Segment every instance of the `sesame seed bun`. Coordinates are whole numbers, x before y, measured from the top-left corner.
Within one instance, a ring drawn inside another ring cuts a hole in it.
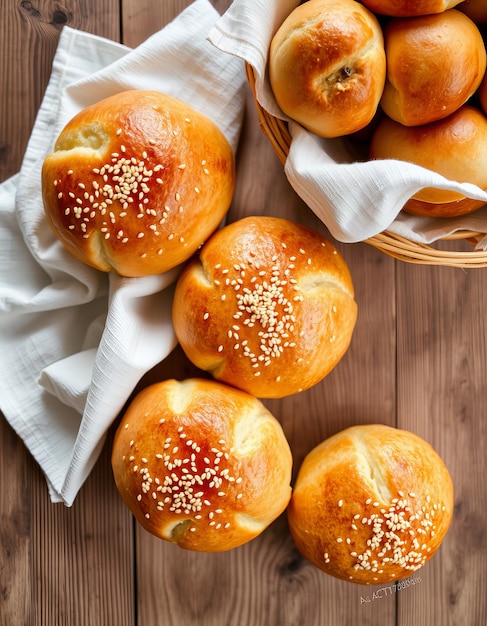
[[[234,156],[231,147],[223,134],[211,120],[181,101],[155,91],[130,90],[105,99],[84,109],[69,122],[58,137],[53,152],[46,157],[42,169],[42,190],[46,217],[60,241],[77,259],[100,270],[131,277],[162,273],[186,261],[209,235],[217,228],[229,207],[235,184]]]
[[[348,349],[356,321],[357,311],[351,277],[347,265],[332,243],[311,229],[281,218],[254,216],[235,221],[215,233],[183,271],[177,282],[173,304],[173,324],[180,345],[191,362],[201,369],[211,372],[215,378],[263,398],[287,396],[311,387],[325,377],[339,361]]]
[[[327,439],[308,454],[299,470],[288,511],[290,529],[298,549],[309,561],[330,575],[353,583],[374,584],[394,581],[408,576],[420,568],[435,554],[450,526],[454,505],[452,480],[441,458],[428,443],[413,433],[378,424],[349,427]]]
[[[154,384],[139,392],[127,409],[115,434],[112,452],[112,465],[115,482],[122,498],[137,520],[147,531],[162,539],[178,544],[182,548],[198,551],[213,552],[229,550],[245,543],[256,537],[285,510],[291,495],[292,458],[290,448],[279,423],[260,401],[248,394],[211,380],[189,379],[181,382],[170,380]]]

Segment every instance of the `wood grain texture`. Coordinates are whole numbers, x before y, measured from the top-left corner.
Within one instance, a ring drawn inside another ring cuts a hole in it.
[[[38,624],[95,625],[110,624],[133,625],[135,618],[133,561],[133,520],[122,505],[112,483],[108,448],[97,465],[79,499],[71,509],[50,502],[44,477],[20,441],[2,417],[0,427],[0,524],[1,542],[0,565],[0,626],[10,626]],[[66,25],[118,40],[120,16],[117,0],[59,3],[56,1],[1,2],[0,39],[0,182],[17,172],[51,72],[51,65],[62,26]]]
[[[355,623],[393,625],[395,618],[395,601],[391,599],[365,607],[361,601],[362,589],[328,577],[305,561],[298,553],[292,541],[284,514],[256,540],[232,552],[215,555],[185,553],[173,546],[156,540],[141,529],[137,529],[137,545],[138,614],[141,623],[148,626],[160,624],[217,626],[222,625],[282,626],[293,625],[319,626],[328,623],[338,626]],[[322,383],[302,394],[284,399],[265,402],[282,424],[293,451],[296,471],[304,455],[325,437],[349,425],[371,420],[395,424],[395,370],[394,261],[366,246],[339,246],[353,272],[360,312],[360,320],[349,352],[335,369]],[[325,228],[290,188],[279,162],[260,130],[250,90],[242,141],[237,157],[237,188],[228,219],[235,220],[246,215],[275,215],[303,223],[326,234]],[[181,378],[189,373],[180,354],[176,354],[174,363],[166,362],[151,379],[168,374]],[[380,380],[381,394],[362,373],[368,372]],[[164,19],[173,19],[168,10],[172,3],[166,3]],[[377,298],[369,298],[372,289]],[[174,7],[179,11],[183,2]]]
[[[18,171],[22,157],[49,79],[52,61],[61,29],[65,25],[113,39],[118,41],[120,36],[120,18],[118,0],[107,0],[101,3],[96,0],[71,0],[65,3],[51,0],[22,0],[18,1],[2,0],[1,6],[0,73],[0,182]]]
[[[101,456],[79,496],[71,508],[50,503],[47,499],[43,479],[39,476],[32,497],[32,520],[36,520],[32,528],[32,566],[35,583],[33,587],[33,602],[36,624],[116,624],[122,626],[132,626],[135,617],[133,519],[122,503],[111,479],[110,456],[110,443],[107,443]]]
[[[398,269],[398,282],[401,286],[398,299],[398,426],[415,432],[430,442],[444,460],[452,476],[455,490],[455,511],[452,525],[439,552],[420,574],[422,582],[413,593],[400,594],[398,625],[426,625],[434,622],[448,625],[485,623],[487,575],[485,567],[487,556],[487,527],[484,513],[487,509],[486,456],[487,425],[484,418],[487,395],[485,371],[487,360],[486,310],[487,302],[484,272],[477,270],[465,271],[448,268],[413,268],[401,265]]]
[[[26,624],[31,622],[32,610],[31,595],[35,586],[32,576],[30,559],[31,553],[31,536],[32,522],[31,491],[33,464],[21,441],[0,414],[0,617],[0,626],[9,626],[16,623],[18,616],[22,616]]]
[[[378,626],[478,626],[487,623],[487,525],[483,516],[487,506],[485,445],[487,432],[484,416],[487,397],[486,370],[487,353],[485,272],[414,266],[397,262],[367,245],[338,245],[352,274],[360,313],[350,349],[332,373],[316,387],[296,396],[265,402],[282,424],[295,458],[294,476],[305,454],[325,437],[352,424],[380,422],[412,430],[432,443],[451,470],[456,490],[454,523],[437,556],[417,574],[421,581],[402,590],[354,585],[327,576],[302,558],[291,541],[285,513],[254,541],[233,551],[220,554],[189,553],[153,537],[136,525],[115,491],[109,461],[112,430],[98,462],[71,509],[50,503],[44,478],[15,433],[2,418],[0,430],[0,625],[142,626]],[[135,0],[1,1],[0,8],[0,182],[18,170],[47,83],[60,30],[65,24],[135,46],[181,13],[191,0]],[[300,222],[326,233],[326,229],[290,188],[277,157],[261,132],[250,93],[238,156],[238,180],[229,220],[253,214],[276,215]],[[163,378],[202,375],[178,349],[145,376],[137,389]],[[212,0],[220,14],[229,6],[231,0]]]

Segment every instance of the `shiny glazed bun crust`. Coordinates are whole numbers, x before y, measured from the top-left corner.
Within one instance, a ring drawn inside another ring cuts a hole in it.
[[[407,127],[388,118],[384,118],[377,127],[371,141],[369,155],[371,159],[397,159],[414,163],[436,172],[453,181],[473,183],[482,189],[487,189],[487,117],[478,109],[469,105],[465,105],[445,119],[419,127]],[[481,207],[484,202],[471,199],[449,190],[426,188],[416,193],[405,205],[404,210],[413,215],[435,217],[451,217],[466,214]]]
[[[408,17],[432,14],[437,14],[454,7],[459,4],[462,0],[362,0],[363,4],[376,14],[398,17]],[[484,0],[480,0],[482,3]]]
[[[387,64],[387,76],[380,106],[389,117],[407,126],[422,125],[447,117],[465,103],[477,90],[485,73],[487,61],[484,43],[478,27],[465,15],[459,11],[452,9],[436,15],[429,15],[407,19],[392,19],[384,29],[384,36]]]
[[[413,433],[377,424],[351,427],[325,440],[308,454],[299,470],[288,511],[290,529],[299,550],[309,561],[328,574],[347,581],[363,584],[375,584],[394,581],[409,576],[424,565],[438,549],[451,523],[454,505],[452,480],[442,460],[428,443]]]
[[[320,234],[306,227],[281,218],[255,216],[241,219],[217,231],[200,250],[198,256],[184,269],[177,282],[173,304],[173,324],[180,345],[191,362],[201,369],[211,372],[215,378],[263,398],[287,396],[308,388],[321,380],[337,364],[348,348],[356,321],[357,313],[352,282],[347,265],[334,246]]]
[[[378,107],[385,80],[385,55],[381,28],[375,16],[361,4],[352,0],[309,0],[299,6],[288,16],[272,39],[269,55],[269,73],[272,89],[277,102],[284,113],[310,131],[322,137],[335,137],[350,134],[364,128],[372,119]]]
[[[232,149],[224,135],[212,121],[183,102],[155,91],[129,90],[105,99],[86,108],[73,118],[61,132],[52,152],[45,159],[42,170],[42,190],[46,217],[60,241],[80,261],[106,272],[113,270],[123,276],[139,276],[164,272],[184,262],[218,226],[230,205],[235,183],[234,157]]]
[[[115,434],[112,452],[112,464],[115,482],[122,499],[140,524],[153,535],[190,550],[212,552],[229,550],[249,541],[258,535],[285,510],[291,495],[292,458],[290,448],[279,423],[260,401],[243,392],[213,381],[189,379],[181,382],[170,380],[154,384],[139,392],[127,409]]]

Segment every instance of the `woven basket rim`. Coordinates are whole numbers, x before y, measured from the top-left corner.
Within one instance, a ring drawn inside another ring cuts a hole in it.
[[[412,241],[389,231],[385,230],[377,235],[362,241],[395,258],[406,262],[427,265],[440,265],[463,268],[472,267],[487,267],[487,250],[454,251],[442,250],[437,249],[430,245]],[[251,65],[246,62],[246,73],[251,89],[259,120],[260,127],[263,133],[269,141],[280,161],[284,165],[288,155],[291,142],[291,138],[287,124],[284,120],[275,117],[261,107],[256,97],[255,74]],[[474,246],[486,235],[478,231],[462,230],[439,239],[439,241],[465,241]]]

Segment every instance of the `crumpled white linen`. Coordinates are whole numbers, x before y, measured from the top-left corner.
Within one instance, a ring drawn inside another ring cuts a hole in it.
[[[57,240],[44,219],[41,195],[40,170],[45,155],[50,151],[59,132],[72,116],[93,102],[126,89],[153,89],[173,95],[213,119],[236,150],[242,123],[245,98],[245,76],[243,64],[237,57],[231,60],[207,40],[207,34],[220,16],[208,0],[197,0],[168,25],[134,49],[66,26],[62,31],[52,67],[52,73],[19,172],[0,185],[0,408],[44,472],[52,501],[71,506],[98,457],[107,432],[142,376],[170,353],[177,344],[171,320],[173,288],[179,268],[160,275],[137,278],[124,278],[92,269],[73,258]]]
[[[451,219],[416,218],[400,212],[406,200],[423,187],[432,187],[456,191],[472,198],[487,202],[487,193],[474,185],[455,182],[421,167],[400,161],[388,160],[360,163],[345,139],[321,139],[287,118],[279,108],[273,96],[268,77],[267,66],[268,51],[273,35],[287,16],[299,4],[299,0],[235,0],[209,33],[209,40],[218,48],[247,62],[253,69],[256,79],[256,97],[261,107],[272,115],[289,123],[292,140],[285,166],[285,173],[294,190],[323,222],[336,240],[348,243],[363,241],[387,230],[415,242],[429,243],[463,229],[487,234],[487,206],[469,215]],[[487,235],[476,246],[480,249],[487,249]]]

